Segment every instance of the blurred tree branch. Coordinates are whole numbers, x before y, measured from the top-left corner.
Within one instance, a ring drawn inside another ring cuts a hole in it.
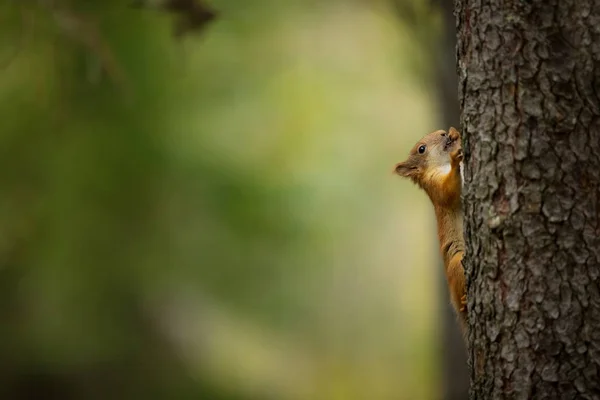
[[[96,57],[103,71],[116,83],[121,87],[126,86],[127,82],[126,76],[120,64],[116,58],[111,48],[104,39],[99,29],[95,20],[81,13],[76,12],[67,7],[57,5],[54,1],[48,0],[39,0],[39,3],[50,12],[57,26],[69,39],[80,44],[92,54]]]
[[[174,27],[174,33],[176,37],[180,37],[186,34],[194,32],[201,32],[212,21],[217,17],[216,12],[203,2],[198,0],[133,0],[130,4],[135,7],[157,8],[171,13],[177,16]]]
[[[49,14],[61,32],[69,39],[82,46],[97,59],[101,70],[107,74],[112,81],[123,87],[127,85],[126,75],[110,46],[106,43],[95,19],[79,11],[76,11],[71,3],[60,0],[38,0],[34,2],[26,2],[18,4],[21,20],[21,27],[18,41],[15,45],[13,51],[4,60],[0,60],[0,69],[8,67],[26,45],[34,28],[34,6],[44,10]],[[176,20],[174,24],[174,35],[178,38],[193,32],[201,32],[217,15],[214,10],[202,2],[195,0],[133,0],[129,5],[138,8],[156,8],[176,15]]]

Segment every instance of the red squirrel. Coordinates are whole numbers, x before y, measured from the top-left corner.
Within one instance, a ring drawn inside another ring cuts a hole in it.
[[[448,132],[440,130],[431,133],[425,136],[412,148],[408,157],[405,161],[396,164],[395,173],[403,177],[409,178],[427,193],[434,207],[437,223],[437,232],[452,304],[459,318],[463,333],[465,332],[467,319],[465,278],[462,261],[464,252],[463,226],[461,206],[461,197],[462,179],[461,172],[463,156],[460,134],[455,128],[450,127]]]

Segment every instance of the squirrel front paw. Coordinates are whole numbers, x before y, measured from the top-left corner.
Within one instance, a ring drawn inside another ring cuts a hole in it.
[[[450,127],[448,133],[448,137],[452,140],[456,140],[460,139],[460,134],[457,129],[453,128],[455,127]]]
[[[450,154],[451,159],[453,162],[454,163],[461,163],[459,162],[463,161],[463,152],[462,148],[459,148],[455,150]]]
[[[459,311],[461,312],[465,312],[467,308],[467,298],[466,294],[462,296],[460,300],[460,306]]]

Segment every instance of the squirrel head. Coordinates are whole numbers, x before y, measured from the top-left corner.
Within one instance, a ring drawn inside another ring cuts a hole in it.
[[[440,130],[430,133],[417,142],[410,152],[408,158],[404,161],[396,164],[394,172],[403,177],[409,178],[415,183],[426,189],[440,175],[447,175],[451,170],[451,153],[461,147],[459,132],[455,128],[450,127],[448,132]]]

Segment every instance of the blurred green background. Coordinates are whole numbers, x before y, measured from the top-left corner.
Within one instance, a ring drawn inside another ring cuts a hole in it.
[[[0,399],[264,399],[285,400],[440,399],[439,291],[436,283],[441,275],[432,209],[423,192],[390,172],[419,137],[444,127],[437,107],[432,54],[442,29],[436,6],[419,0],[379,1],[213,0],[219,17],[201,33],[174,39],[172,18],[167,13],[129,8],[126,1],[6,1],[0,5],[0,315]]]

